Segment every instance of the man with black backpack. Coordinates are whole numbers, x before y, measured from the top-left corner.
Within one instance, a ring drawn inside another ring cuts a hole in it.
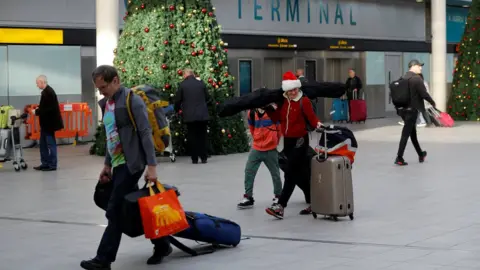
[[[424,100],[428,101],[435,108],[435,102],[428,93],[426,89],[423,81],[419,74],[421,74],[424,63],[423,63],[415,59],[409,62],[409,71],[404,76],[390,84],[390,93],[393,103],[397,110],[397,114],[401,117],[404,122],[404,126],[402,132],[395,164],[401,166],[409,165],[405,161],[403,157],[408,138],[410,137],[413,145],[419,157],[419,162],[423,163],[427,155],[427,152],[422,150],[418,141],[416,129],[416,123],[418,112],[425,112]]]

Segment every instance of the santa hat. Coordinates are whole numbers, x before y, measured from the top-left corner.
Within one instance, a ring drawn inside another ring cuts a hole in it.
[[[287,71],[287,72],[283,74],[282,81],[282,87],[283,91],[287,91],[302,87],[300,80],[290,71]]]

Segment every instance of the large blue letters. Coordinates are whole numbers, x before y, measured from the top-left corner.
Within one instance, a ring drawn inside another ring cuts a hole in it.
[[[288,0],[287,1],[287,13],[286,20],[289,21],[295,21],[295,17],[296,18],[296,22],[299,22],[299,1],[297,0],[293,0],[294,1],[293,8],[292,5],[292,0]]]
[[[254,19],[257,20],[263,20],[263,17],[260,15],[258,15],[258,11],[262,9],[262,6],[257,3],[257,0],[254,0]]]
[[[272,21],[275,21],[274,15],[276,14],[277,18],[277,21],[280,21],[280,10],[279,12],[280,5],[280,0],[271,0],[271,17]]]
[[[301,22],[309,24],[312,23],[312,16],[314,23],[318,15],[318,24],[328,24],[331,22],[335,24],[356,26],[357,22],[354,17],[354,7],[361,4],[341,4],[342,0],[338,0],[333,2],[322,0],[272,0],[268,1],[252,0],[247,1],[237,0],[238,8],[238,19],[243,19],[243,8],[245,4],[247,13],[253,12],[253,20],[258,21],[263,21],[263,15],[269,16],[265,12],[263,8],[267,8],[266,12],[270,11],[271,22],[282,22],[282,17],[281,14],[285,14],[283,21],[300,23],[301,21],[300,15],[305,19]],[[330,21],[330,14],[332,17],[332,21]],[[348,19],[348,23],[344,21]]]

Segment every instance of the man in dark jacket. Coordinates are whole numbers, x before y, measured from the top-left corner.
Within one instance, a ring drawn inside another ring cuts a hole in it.
[[[36,84],[39,89],[42,90],[40,102],[38,107],[35,111],[35,113],[39,118],[40,128],[41,132],[40,139],[40,145],[41,165],[33,168],[36,170],[45,171],[55,171],[57,168],[57,148],[55,134],[56,131],[63,129],[63,122],[56,93],[47,83],[47,76],[41,75],[36,78]]]
[[[362,83],[361,79],[357,76],[354,69],[350,69],[348,73],[349,73],[349,77],[346,82],[347,90],[347,99],[349,100],[353,100],[354,98],[354,93],[358,99],[359,95],[360,97],[360,91],[362,88]]]
[[[418,141],[416,129],[416,123],[418,112],[425,112],[424,100],[428,101],[435,108],[435,102],[428,93],[425,87],[423,80],[418,74],[421,74],[424,63],[414,59],[409,62],[409,70],[403,77],[403,79],[408,80],[408,84],[410,92],[410,106],[403,108],[397,108],[397,112],[404,122],[404,126],[402,132],[395,164],[402,166],[407,165],[403,157],[408,138],[410,137],[413,145],[419,157],[419,162],[423,163],[427,155],[427,151],[422,151]]]
[[[182,114],[184,123],[187,125],[187,137],[192,163],[197,164],[199,157],[203,163],[207,163],[207,126],[209,118],[208,106],[207,105],[210,101],[210,97],[206,86],[204,82],[195,78],[194,73],[191,69],[185,69],[184,74],[185,81],[181,82],[177,91],[175,99],[175,110]]]

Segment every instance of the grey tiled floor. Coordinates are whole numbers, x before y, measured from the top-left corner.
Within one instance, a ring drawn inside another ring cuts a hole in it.
[[[132,239],[124,237],[114,269],[122,270],[139,269],[167,269],[172,270],[189,269],[293,269],[387,269],[391,270],[466,269],[480,269],[480,183],[478,177],[477,153],[480,149],[480,126],[475,123],[463,123],[454,129],[420,129],[419,134],[422,145],[429,153],[426,164],[418,164],[412,147],[408,145],[406,157],[412,164],[407,167],[393,167],[393,161],[401,128],[391,119],[370,121],[364,126],[354,126],[360,146],[354,169],[354,180],[356,217],[354,221],[342,220],[336,223],[327,220],[302,217],[297,214],[304,206],[300,192],[296,191],[286,212],[285,221],[275,221],[264,213],[264,208],[270,204],[272,185],[267,170],[263,167],[258,174],[255,190],[257,206],[252,210],[238,211],[235,206],[242,194],[243,172],[246,154],[215,157],[206,165],[190,165],[187,159],[179,159],[176,163],[162,162],[158,169],[161,180],[178,186],[182,192],[181,200],[185,209],[201,211],[235,220],[241,225],[246,238],[237,248],[225,249],[213,254],[192,258],[177,250],[161,266],[147,267],[145,261],[151,252],[151,244],[142,238]],[[60,168],[58,172],[40,173],[31,170],[16,174],[8,163],[0,171],[0,270],[36,269],[79,269],[79,260],[94,256],[105,222],[104,214],[93,205],[92,196],[95,181],[102,164],[102,158],[88,156],[86,146],[62,146],[60,150]],[[26,154],[31,167],[38,162],[38,149],[29,149]]]

